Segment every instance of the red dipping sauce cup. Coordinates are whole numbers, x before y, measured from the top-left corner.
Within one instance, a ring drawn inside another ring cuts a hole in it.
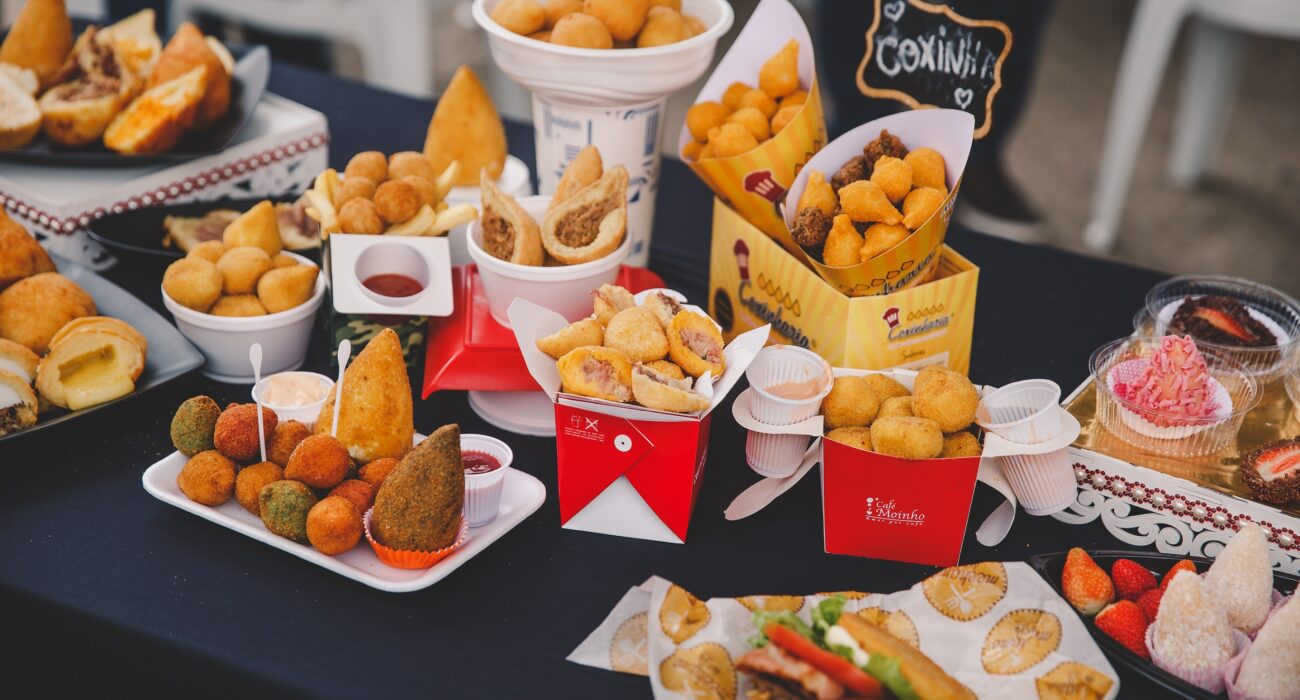
[[[470,527],[478,527],[491,523],[498,514],[507,469],[513,460],[513,454],[509,446],[500,440],[489,436],[477,434],[461,434],[462,461],[465,468],[465,516]]]

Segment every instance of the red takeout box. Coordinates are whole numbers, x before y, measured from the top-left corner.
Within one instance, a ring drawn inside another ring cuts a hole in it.
[[[555,360],[536,349],[536,340],[569,325],[558,313],[517,297],[509,308],[509,317],[528,370],[555,404],[559,503],[563,528],[683,544],[704,471],[712,411],[724,398],[765,343],[770,327],[762,326],[738,337],[725,347],[726,371],[715,381],[698,380],[695,388],[711,398],[709,409],[696,414],[679,414],[562,393]]]

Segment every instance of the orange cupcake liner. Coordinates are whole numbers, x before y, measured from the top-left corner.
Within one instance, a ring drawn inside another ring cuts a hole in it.
[[[411,550],[404,550],[392,548],[375,541],[371,531],[371,517],[373,507],[363,515],[364,534],[379,560],[383,563],[396,568],[407,569],[428,569],[461,547],[467,537],[468,529],[467,521],[462,511],[457,539],[452,545],[435,551]]]

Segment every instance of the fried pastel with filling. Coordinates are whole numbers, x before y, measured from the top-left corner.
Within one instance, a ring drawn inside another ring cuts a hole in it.
[[[593,318],[587,318],[571,324],[555,332],[536,341],[537,348],[552,358],[557,359],[575,348],[586,346],[599,346],[603,344],[604,334],[604,329],[600,322]]]
[[[679,413],[692,413],[706,409],[709,405],[709,399],[693,390],[690,380],[676,378],[657,371],[648,365],[638,364],[633,368],[632,381],[633,395],[637,403],[648,408]]]
[[[25,346],[18,343],[4,338],[0,338],[0,371],[6,371],[16,375],[29,385],[34,382],[41,357]]]
[[[574,349],[558,359],[557,366],[564,391],[573,394],[622,403],[628,402],[632,396],[632,364],[626,353],[611,348],[586,346]]]
[[[619,312],[606,326],[604,336],[604,345],[624,352],[635,362],[649,362],[663,359],[668,353],[668,344],[664,329],[653,311],[642,307],[635,307]]]
[[[700,377],[706,372],[710,372],[715,380],[723,374],[726,365],[723,351],[725,343],[718,329],[710,319],[688,310],[682,310],[673,318],[668,330],[669,358],[687,374],[693,377]]]
[[[529,214],[509,195],[501,191],[484,170],[480,178],[482,210],[481,224],[482,230],[482,247],[488,254],[505,261],[528,266],[541,266],[544,260],[542,242],[537,224]]]
[[[597,320],[603,325],[607,325],[616,314],[624,310],[635,306],[635,299],[629,291],[618,285],[605,284],[593,292],[594,299],[593,306]]]
[[[541,242],[547,253],[563,264],[571,265],[600,259],[613,252],[621,245],[626,234],[627,214],[627,195],[628,173],[622,165],[609,169],[595,182],[579,191],[546,214],[541,227]]]
[[[66,336],[53,345],[38,367],[36,383],[38,391],[52,404],[73,410],[77,410],[109,401],[131,393],[144,367],[145,356],[136,343],[129,337],[111,330],[92,327]]]
[[[27,381],[12,372],[0,368],[0,436],[30,427],[36,423],[39,404],[36,395]]]
[[[678,365],[668,360],[659,360],[642,364],[647,367],[663,375],[669,376],[675,379],[684,379],[686,375]]]
[[[648,294],[643,301],[643,307],[651,311],[665,329],[669,327],[674,316],[681,311],[681,305],[676,298],[662,291],[655,291]]]
[[[902,214],[894,207],[886,193],[878,184],[869,180],[860,180],[846,185],[839,190],[840,203],[844,214],[856,222],[881,222],[889,224],[900,224],[903,219]]]
[[[593,145],[587,145],[578,152],[565,169],[557,185],[551,201],[548,205],[548,212],[583,189],[600,179],[604,172],[602,160],[598,149]]]

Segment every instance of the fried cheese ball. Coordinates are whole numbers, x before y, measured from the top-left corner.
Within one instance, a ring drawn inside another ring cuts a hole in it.
[[[358,197],[350,200],[338,210],[338,221],[341,232],[357,234],[380,234],[384,232],[385,225],[376,208],[375,204],[369,199]]]
[[[366,151],[358,153],[351,158],[345,167],[344,176],[344,182],[354,176],[359,176],[367,178],[376,185],[387,178],[387,159],[383,153],[378,151]]]
[[[589,318],[578,321],[536,341],[537,348],[552,358],[556,359],[576,348],[584,346],[598,346],[603,345],[605,329],[595,318]]]
[[[296,259],[289,255],[282,252],[272,257],[272,265],[274,270],[275,269],[295,266],[300,264]]]
[[[693,104],[686,113],[685,122],[689,132],[696,141],[703,142],[707,141],[710,129],[720,126],[726,122],[731,110],[719,102],[706,101]]]
[[[220,453],[233,460],[247,462],[256,459],[260,453],[260,446],[257,419],[257,405],[251,404],[231,404],[218,416],[214,429],[213,443]],[[269,438],[273,434],[278,422],[277,416],[271,409],[263,407],[261,415],[264,435]]]
[[[726,365],[724,351],[725,343],[719,330],[709,318],[688,310],[683,310],[674,316],[667,331],[669,350],[669,358],[687,374],[697,378],[709,371],[715,380],[724,373]]]
[[[234,317],[250,317],[266,315],[266,311],[257,297],[252,294],[224,295],[209,309],[208,313],[215,316]]]
[[[437,204],[437,187],[434,180],[422,176],[414,175],[402,176],[401,181],[410,185],[416,192],[420,200],[421,206],[433,206]]]
[[[866,427],[852,426],[836,428],[826,434],[825,439],[829,440],[862,450],[871,451],[873,446],[870,429]]]
[[[186,257],[190,257],[199,258],[215,264],[225,251],[225,245],[223,241],[217,240],[210,240],[199,243],[195,246],[187,253]]]
[[[622,351],[635,363],[661,360],[668,354],[668,342],[663,326],[653,311],[642,307],[634,307],[620,312],[613,317],[604,329],[603,344],[607,347]]]
[[[294,449],[312,433],[301,421],[289,420],[278,424],[268,437],[267,446],[267,460],[283,468],[287,465]]]
[[[944,436],[937,423],[928,419],[913,417],[889,417],[875,420],[871,427],[874,452],[907,459],[927,459],[938,457],[943,450]]]
[[[655,7],[665,7],[670,8],[677,12],[681,12],[681,0],[649,0],[649,4],[651,9]]]
[[[375,192],[373,200],[376,212],[387,224],[396,224],[406,221],[415,216],[422,205],[418,192],[408,183],[401,180],[389,180],[379,185]]]
[[[887,398],[882,401],[875,420],[888,417],[913,417],[912,396],[897,396],[895,397]]]
[[[300,543],[307,544],[308,540],[306,525],[309,512],[316,503],[317,498],[310,488],[301,482],[286,479],[270,483],[263,487],[259,493],[259,514],[267,530],[275,534]]]
[[[969,426],[974,421],[979,404],[979,392],[966,376],[953,371],[945,371],[941,374],[936,372],[926,381],[918,384],[914,393],[913,408],[917,416],[935,421],[943,432],[950,433],[959,431]]]
[[[393,180],[403,179],[408,176],[416,176],[425,178],[431,181],[437,180],[437,176],[432,165],[422,152],[412,151],[396,152],[390,156],[388,162],[388,179]]]
[[[223,278],[223,293],[229,295],[250,293],[255,290],[258,279],[272,267],[271,258],[265,251],[256,246],[236,246],[227,250],[218,261],[216,265]]]
[[[940,457],[946,458],[953,457],[966,457],[981,456],[982,448],[977,437],[969,432],[961,431],[944,435],[943,447]]]
[[[399,459],[389,457],[376,459],[363,466],[359,471],[361,479],[372,485],[377,490],[382,484],[388,475],[398,465]]]
[[[774,55],[765,62],[760,69],[758,78],[759,88],[773,98],[780,98],[793,93],[799,88],[799,80],[797,63],[799,50],[799,46],[797,40],[791,39]]]
[[[796,91],[780,99],[778,103],[779,108],[783,108],[794,106],[801,106],[805,104],[808,96],[807,92],[803,90],[796,90]]]
[[[637,35],[646,21],[649,8],[649,0],[584,0],[583,11],[599,20],[607,26],[612,37],[619,41],[632,41]]]
[[[923,147],[910,151],[903,159],[912,169],[912,178],[914,186],[920,188],[925,187],[934,188],[946,193],[946,170],[944,158],[937,150],[927,147]]]
[[[547,0],[545,7],[546,19],[546,26],[552,28],[564,17],[575,12],[581,12],[583,7],[582,0]]]
[[[579,48],[602,49],[612,49],[614,45],[613,38],[607,26],[597,18],[582,12],[573,12],[559,19],[551,31],[550,41],[555,44]]]
[[[240,470],[235,479],[235,498],[244,509],[255,515],[260,515],[259,495],[262,488],[267,485],[283,479],[283,471],[280,466],[269,461],[256,463]]]
[[[876,373],[866,375],[867,381],[879,399],[883,401],[893,398],[910,396],[911,392],[903,384],[886,374]]]
[[[840,188],[838,194],[843,213],[856,222],[881,222],[889,224],[898,224],[902,222],[902,215],[893,205],[884,191],[879,185],[869,180],[859,180],[849,183]]]
[[[903,215],[903,223],[908,229],[915,230],[925,224],[944,202],[945,194],[939,190],[931,187],[920,187],[907,194],[902,205]]]
[[[314,488],[327,489],[336,486],[346,478],[351,462],[347,448],[331,435],[325,434],[314,434],[302,440],[292,452],[284,471],[285,478],[299,481]]]
[[[832,216],[839,205],[838,199],[834,191],[821,172],[815,170],[811,170],[807,179],[804,190],[801,194],[796,207],[800,211],[813,207],[821,211],[825,216]]]
[[[914,381],[914,392],[921,389],[926,385],[930,385],[942,379],[945,374],[953,371],[942,365],[936,365],[932,364],[926,366],[919,370]]]
[[[741,125],[733,123],[725,123],[709,138],[708,145],[712,149],[713,157],[725,158],[743,154],[757,147],[759,142],[750,131]]]
[[[172,419],[170,426],[170,435],[173,445],[178,451],[187,456],[193,456],[201,452],[214,449],[213,436],[216,422],[221,412],[217,403],[208,396],[201,395],[187,399],[179,406]]]
[[[757,142],[766,141],[771,135],[771,129],[769,121],[759,110],[753,107],[744,107],[731,113],[726,119],[726,123],[738,124],[750,132]]]
[[[236,465],[229,458],[214,450],[206,450],[195,455],[188,460],[177,476],[177,486],[192,501],[209,506],[217,506],[227,502],[233,493],[236,476]]]
[[[792,122],[803,105],[791,105],[789,106],[781,106],[772,118],[770,125],[770,130],[773,135],[778,134]]]
[[[223,282],[222,275],[215,264],[199,257],[186,257],[171,263],[164,273],[162,285],[167,296],[180,305],[204,313],[220,298]]]
[[[328,496],[311,507],[307,515],[305,526],[306,535],[311,545],[324,554],[331,556],[341,554],[353,548],[361,538],[363,529],[362,515],[351,501],[340,496]]]
[[[682,308],[677,299],[661,291],[657,291],[646,296],[643,302],[643,307],[651,311],[665,329],[669,327],[673,318]]]
[[[345,205],[354,198],[360,198],[369,200],[374,197],[377,184],[369,178],[361,175],[353,175],[343,180],[335,192],[333,204],[337,210]]]
[[[742,98],[755,88],[745,83],[737,81],[730,84],[726,89],[721,99],[722,104],[726,107],[729,112],[738,109],[741,105]]]
[[[777,104],[773,97],[769,95],[761,89],[750,89],[738,100],[736,109],[748,107],[752,107],[757,109],[765,115],[769,119],[774,116],[778,109]]]
[[[681,368],[673,362],[666,360],[660,360],[644,363],[643,366],[658,373],[658,374],[670,377],[674,379],[684,379],[685,375]]]
[[[835,378],[831,390],[822,401],[821,410],[826,428],[832,429],[844,427],[860,427],[870,425],[879,411],[880,401],[863,376],[842,376]]]
[[[826,265],[834,267],[845,267],[857,265],[862,262],[861,255],[864,239],[859,233],[848,215],[843,214],[835,216],[830,230],[826,238],[823,250],[823,259]]]
[[[625,353],[611,348],[586,346],[574,349],[557,360],[557,368],[561,377],[563,390],[573,394],[623,403],[629,402],[632,397],[632,363]]]
[[[911,167],[904,161],[898,158],[890,156],[881,156],[874,164],[870,181],[878,185],[892,203],[899,204],[912,188],[912,176]]]
[[[257,296],[267,313],[276,313],[294,308],[306,302],[314,293],[319,270],[314,265],[295,265],[291,267],[276,268],[268,271],[257,282]]]
[[[677,10],[670,7],[657,5],[649,8],[644,25],[637,37],[636,46],[640,48],[672,44],[689,38],[693,35],[684,18]]]
[[[634,297],[629,291],[619,285],[604,284],[593,293],[594,298],[593,305],[597,320],[604,326],[619,312],[628,308],[632,308],[636,305]]]
[[[347,479],[331,490],[327,495],[341,497],[353,503],[360,513],[364,513],[372,507],[376,492],[376,487],[361,479]]]
[[[877,223],[868,227],[864,235],[864,242],[860,250],[860,260],[865,262],[893,248],[907,238],[911,233],[906,226]]]
[[[529,35],[542,29],[546,26],[547,16],[545,9],[537,0],[503,0],[490,11],[490,17],[504,28],[521,35]]]

